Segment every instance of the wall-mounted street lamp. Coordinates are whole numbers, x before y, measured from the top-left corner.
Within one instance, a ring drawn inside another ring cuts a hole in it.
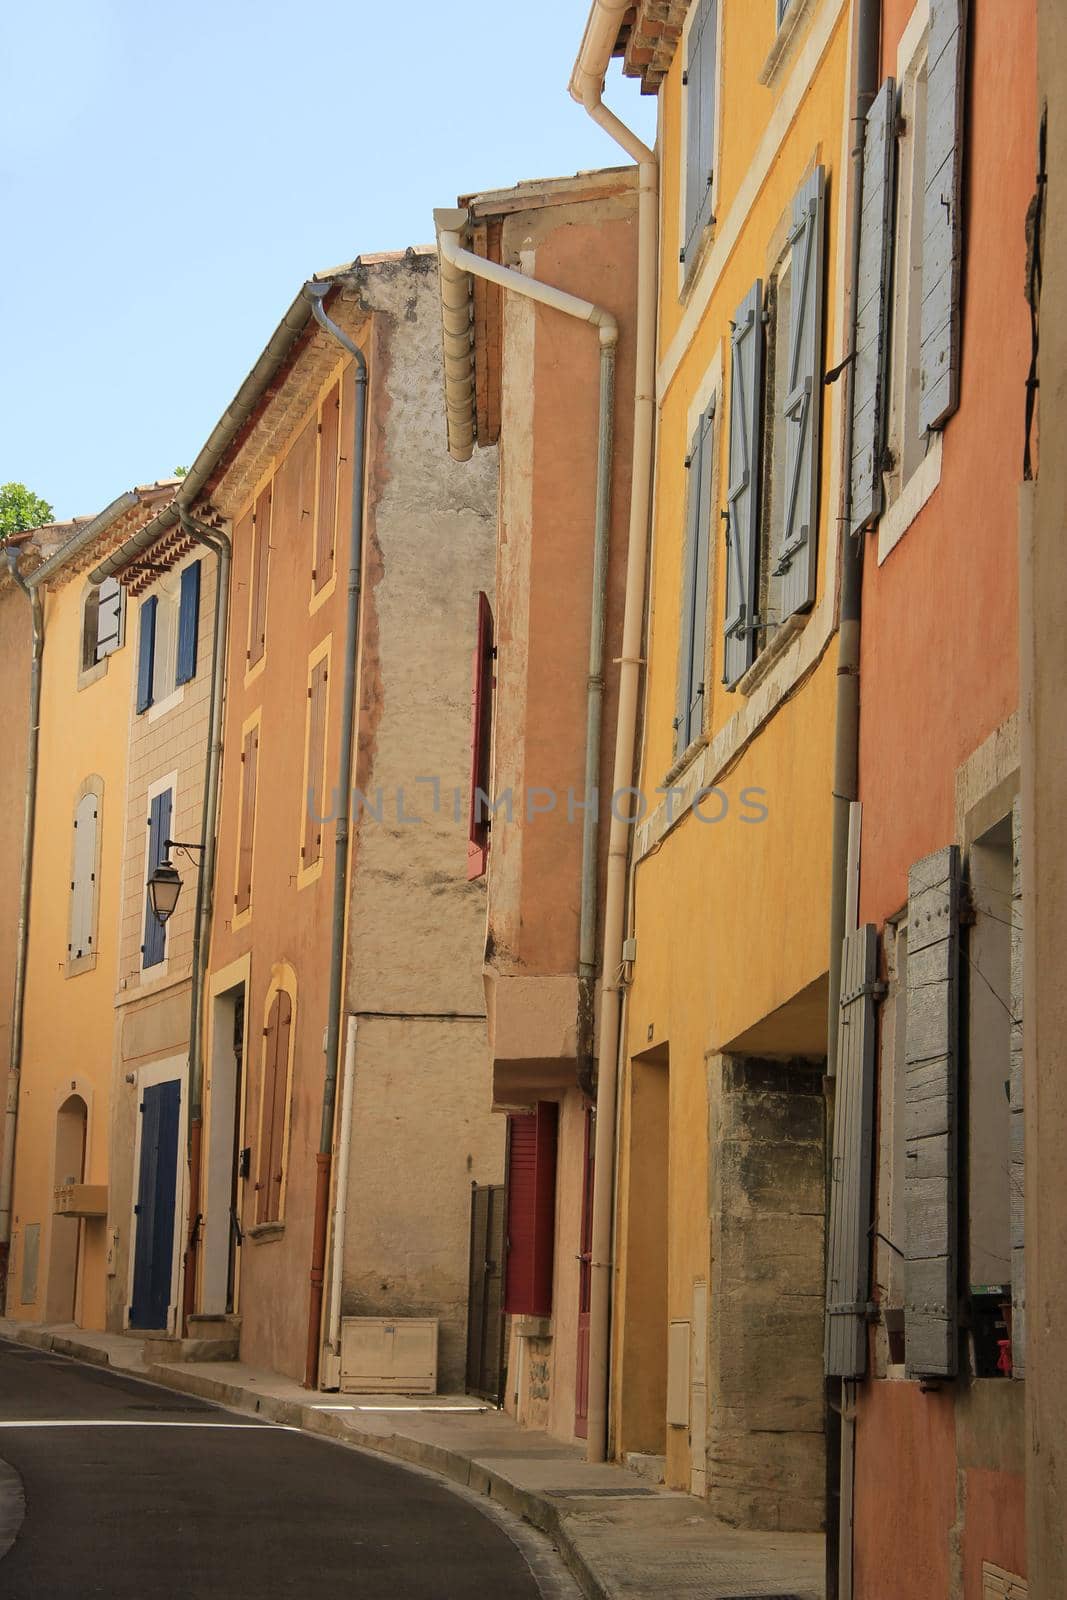
[[[147,888],[150,907],[160,925],[165,925],[175,910],[182,886],[182,879],[169,857],[169,850],[176,849],[188,852],[194,850],[202,852],[204,848],[203,844],[185,843],[168,839],[163,842],[163,849],[167,853],[148,878]]]

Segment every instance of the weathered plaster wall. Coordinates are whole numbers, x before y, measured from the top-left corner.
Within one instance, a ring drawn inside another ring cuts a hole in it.
[[[1067,679],[1067,563],[1064,538],[1067,501],[1067,458],[1060,445],[1067,427],[1067,89],[1067,17],[1057,0],[1039,0],[1039,90],[1048,115],[1048,182],[1041,317],[1040,418],[1042,449],[1036,487],[1024,495],[1022,525],[1023,849],[1025,997],[1024,1006],[1028,1363],[1027,1390],[1027,1541],[1033,1600],[1051,1600],[1067,1591],[1067,1523],[1062,1510],[1067,1477],[1067,1386],[1063,1381],[1063,1331],[1067,1323],[1067,1207],[1047,1203],[1052,1194],[1062,1195],[1063,1152],[1067,1145],[1067,988],[1063,981],[1063,933],[1067,920],[1067,859],[1062,836],[1067,807],[1067,723],[1063,709],[1063,687]]]
[[[1017,535],[1026,376],[1030,351],[1026,282],[1026,213],[1034,189],[1036,29],[1033,7],[1013,8],[1007,33],[1000,8],[979,2],[968,7],[969,53],[965,141],[965,240],[960,406],[944,428],[940,485],[880,566],[871,540],[864,576],[861,670],[860,796],[863,803],[860,920],[881,924],[906,902],[909,865],[954,839],[965,845],[1009,809],[1018,766],[1015,714],[1019,701]],[[1018,1449],[987,1433],[980,1461],[965,1436],[966,1418],[986,1384],[961,1379],[934,1395],[902,1381],[879,1381],[861,1387],[857,1405],[855,1544],[858,1600],[904,1593],[981,1600],[981,1558],[1021,1573],[1024,1486]],[[883,13],[882,57],[890,72],[913,6],[894,2]],[[1023,1397],[1014,1383],[999,1403],[1021,1415]]]
[[[441,1320],[438,1382],[444,1389],[462,1387],[464,1376],[471,1182],[498,1183],[503,1175],[504,1122],[491,1113],[491,1089],[485,1066],[484,1002],[480,974],[485,922],[484,883],[466,881],[466,788],[469,771],[470,676],[479,590],[492,594],[496,480],[495,453],[482,453],[461,467],[445,454],[436,261],[427,255],[378,270],[360,287],[361,304],[374,315],[379,354],[373,452],[370,581],[364,597],[359,785],[369,795],[384,794],[382,821],[364,810],[354,839],[346,994],[351,1012],[406,1013],[393,1022],[368,1017],[359,1021],[342,1306],[345,1311],[373,1315],[437,1315]]]

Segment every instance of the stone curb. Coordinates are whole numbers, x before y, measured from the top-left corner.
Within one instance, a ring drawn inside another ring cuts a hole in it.
[[[336,1415],[266,1394],[258,1395],[247,1387],[160,1363],[113,1363],[108,1351],[79,1340],[9,1323],[1,1335],[11,1340],[112,1370],[311,1434],[318,1434],[382,1457],[426,1469],[490,1499],[548,1536],[588,1600],[616,1600],[570,1536],[561,1505],[543,1494],[522,1488],[497,1470],[461,1453],[403,1435],[364,1432]]]

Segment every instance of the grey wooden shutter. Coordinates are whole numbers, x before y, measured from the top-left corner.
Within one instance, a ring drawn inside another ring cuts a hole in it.
[[[958,1366],[957,1217],[959,895],[961,855],[954,844],[919,861],[909,871],[905,1119],[906,1153],[904,1188],[907,1229],[906,1259],[905,1358],[908,1377],[954,1377]]]
[[[801,187],[794,199],[792,225],[792,287],[785,398],[785,506],[776,571],[782,578],[779,621],[810,606],[815,597],[819,475],[820,420],[822,391],[824,214],[825,174],[821,165]]]
[[[851,471],[851,532],[857,533],[875,521],[883,509],[882,461],[888,388],[889,308],[893,244],[896,90],[894,78],[886,78],[865,119],[862,207],[852,403],[853,431]]]
[[[1012,813],[1013,865],[1010,1002],[1011,1008],[1009,1101],[1010,1131],[1009,1177],[1010,1181],[1010,1228],[1012,1307],[1012,1377],[1025,1377],[1026,1349],[1025,1218],[1023,1009],[1024,999],[1023,969],[1024,937],[1021,865],[1021,801],[1016,799]]]
[[[79,800],[75,813],[68,958],[76,960],[93,952],[93,928],[95,916],[97,841],[98,833],[98,797],[90,792]]]
[[[754,660],[759,529],[760,463],[763,361],[762,311],[763,283],[758,279],[735,313],[732,325],[729,473],[726,525],[726,590],[723,682],[731,688]]]
[[[681,629],[675,726],[675,754],[681,754],[703,731],[706,690],[707,623],[713,472],[713,426],[715,410],[714,400],[704,412],[692,439],[686,465],[688,475],[686,540],[683,561]]]
[[[930,0],[925,158],[925,185],[922,239],[922,300],[920,334],[920,425],[923,430],[940,427],[958,405],[960,353],[960,279],[962,248],[962,132],[965,82],[966,0]]]
[[[686,163],[684,238],[681,261],[691,263],[695,257],[704,228],[711,222],[716,103],[717,0],[700,0],[688,39],[685,81],[687,102]]]
[[[853,1379],[865,1375],[867,1360],[866,1318],[870,1287],[871,1184],[876,1030],[874,1004],[877,987],[877,930],[870,923],[846,935],[843,948],[834,1123],[834,1141],[828,1238],[825,1340],[825,1375]]]

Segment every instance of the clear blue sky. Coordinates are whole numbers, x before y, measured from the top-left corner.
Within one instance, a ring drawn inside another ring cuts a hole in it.
[[[306,276],[359,254],[431,240],[433,206],[452,204],[459,193],[626,161],[623,154],[566,95],[566,84],[587,15],[587,0],[409,0],[401,5],[362,0],[321,7],[289,0],[178,0],[60,0],[51,6],[11,0],[0,20],[0,57],[6,64],[0,107],[0,184],[5,222],[0,278],[4,351],[0,377],[0,481],[21,480],[52,503],[59,517],[95,513],[123,490],[190,463]],[[615,65],[607,98],[647,139],[654,131],[654,104]]]

